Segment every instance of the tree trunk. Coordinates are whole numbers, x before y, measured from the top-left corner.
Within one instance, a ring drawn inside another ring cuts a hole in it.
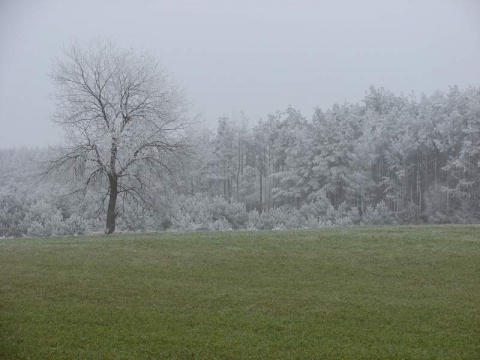
[[[258,210],[261,215],[263,208],[263,203],[262,194],[263,196],[262,189],[262,169],[260,170],[259,185],[260,190],[259,195],[260,195],[259,200],[259,208]]]
[[[105,233],[110,234],[115,231],[116,213],[116,203],[118,192],[118,186],[117,179],[114,175],[109,175],[110,190],[109,195],[109,200],[107,212],[106,226]]]

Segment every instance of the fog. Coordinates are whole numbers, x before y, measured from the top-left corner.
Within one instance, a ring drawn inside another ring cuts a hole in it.
[[[477,86],[480,78],[480,3],[476,1],[327,1],[248,1],[236,2],[214,1],[52,1],[2,0],[0,8],[0,147],[45,145],[58,142],[61,138],[49,119],[54,107],[50,95],[53,89],[48,75],[53,57],[61,56],[61,47],[70,44],[73,38],[85,43],[94,38],[112,38],[121,46],[153,52],[181,86],[185,88],[194,110],[201,113],[206,126],[215,129],[219,117],[225,115],[234,118],[243,110],[252,123],[290,105],[301,111],[304,116],[311,118],[315,107],[329,108],[335,103],[360,102],[370,85],[387,88],[397,93],[431,93],[437,89],[448,90],[448,85]]]

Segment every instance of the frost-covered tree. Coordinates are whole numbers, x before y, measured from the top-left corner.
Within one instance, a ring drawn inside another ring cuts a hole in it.
[[[95,41],[84,49],[76,43],[64,50],[63,57],[54,62],[51,77],[55,86],[56,109],[52,119],[63,128],[66,136],[66,144],[59,155],[49,163],[47,174],[60,169],[73,175],[78,185],[75,191],[85,191],[92,186],[103,189],[102,204],[108,199],[105,233],[114,233],[118,195],[129,198],[150,207],[154,205],[155,198],[153,188],[158,184],[156,179],[173,174],[175,161],[172,157],[184,148],[183,138],[187,121],[187,104],[184,94],[176,87],[155,58],[147,54],[136,55],[132,50],[125,50],[108,41]]]
[[[314,115],[315,130],[318,137],[315,142],[317,147],[314,161],[313,168],[317,173],[316,178],[324,178],[325,183],[320,192],[325,192],[335,207],[346,201],[350,200],[351,194],[348,190],[349,185],[355,185],[355,178],[349,178],[352,158],[359,139],[363,133],[363,123],[358,106],[346,104],[340,106],[336,103],[332,109],[323,114]]]
[[[272,176],[276,186],[272,190],[274,199],[278,200],[282,204],[287,204],[293,206],[300,206],[307,198],[311,192],[313,147],[313,138],[311,128],[299,111],[289,107],[286,111],[278,129],[278,136],[275,140],[274,146],[278,166]]]
[[[224,198],[230,201],[232,197],[232,193],[233,183],[236,176],[236,165],[237,167],[236,159],[238,143],[238,137],[237,130],[234,123],[227,117],[220,117],[217,133],[215,153],[218,159],[220,170],[220,175],[223,181],[223,192]]]
[[[447,105],[450,111],[448,119],[449,135],[454,141],[451,147],[455,151],[450,151],[450,155],[444,168],[447,172],[449,176],[448,188],[446,190],[457,204],[450,204],[455,205],[457,216],[460,222],[466,221],[470,222],[472,218],[478,218],[480,211],[480,207],[478,199],[480,198],[480,90],[472,87],[462,91],[457,87],[452,87],[447,95]]]

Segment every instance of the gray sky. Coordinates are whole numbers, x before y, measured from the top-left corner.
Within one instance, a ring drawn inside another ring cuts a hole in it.
[[[188,0],[164,1],[81,0],[0,0],[0,147],[57,143],[60,137],[48,118],[53,106],[49,94],[53,92],[48,75],[52,58],[59,55],[61,46],[69,44],[74,37],[84,43],[93,38],[104,37],[116,40],[121,46],[150,51],[157,55],[179,85],[185,88],[196,109],[202,111],[207,126],[214,129],[220,115],[237,116],[242,109],[253,124],[271,113],[291,105],[310,118],[314,107],[330,108],[335,102],[359,102],[370,85],[383,86],[397,93],[432,93],[435,89],[448,90],[449,85],[480,86],[480,0],[380,0],[254,1]]]

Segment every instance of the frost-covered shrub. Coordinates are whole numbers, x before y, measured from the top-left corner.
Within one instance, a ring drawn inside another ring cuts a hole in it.
[[[208,207],[203,203],[205,202],[195,201],[195,197],[179,196],[172,209],[171,222],[171,229],[176,230],[184,231],[207,230],[209,221]]]
[[[232,204],[220,197],[208,198],[200,195],[192,196],[182,196],[177,198],[172,207],[170,218],[171,224],[170,228],[174,230],[188,231],[213,229],[218,230],[240,229],[246,227],[249,217],[243,204],[233,202]]]
[[[329,204],[327,208],[326,214],[322,217],[320,218],[324,221],[328,221],[335,224],[338,214],[336,210],[333,205]]]
[[[253,210],[248,212],[248,218],[246,226],[246,229],[251,230],[256,230],[259,217],[259,213],[257,210]]]
[[[34,221],[29,224],[27,231],[27,235],[33,237],[46,237],[51,236],[51,229],[46,228],[43,224],[37,221]]]
[[[225,209],[224,217],[230,225],[232,229],[240,229],[245,228],[246,224],[248,220],[248,215],[244,205],[240,203],[230,203]]]
[[[320,224],[321,224],[319,219],[317,216],[313,215],[308,215],[305,221],[304,222],[304,227],[307,228],[312,229],[321,227]]]
[[[145,217],[145,226],[148,232],[149,231],[164,231],[170,229],[172,225],[172,219],[169,215],[162,211],[163,212],[157,211],[159,212],[152,213]]]
[[[398,213],[398,217],[403,224],[417,224],[421,222],[421,212],[419,206],[413,203],[408,203],[403,209],[402,211]]]
[[[361,216],[359,211],[357,207],[353,207],[348,211],[347,216],[352,221],[353,225],[357,225],[360,224],[361,220]]]
[[[321,228],[329,227],[333,227],[334,225],[331,221],[327,220],[326,221],[320,220],[318,223],[318,227]]]
[[[288,229],[305,228],[307,223],[307,218],[302,214],[300,210],[294,209],[290,209],[284,218],[284,227]]]
[[[383,201],[374,206],[367,206],[367,207],[363,215],[361,223],[365,225],[391,225],[396,223],[396,220],[393,214],[389,209],[387,205]]]
[[[340,227],[346,226],[350,226],[354,225],[354,223],[352,219],[350,217],[346,216],[345,217],[341,217],[335,220],[335,225],[338,226],[342,226]]]
[[[64,220],[63,223],[64,235],[81,235],[85,234],[90,227],[90,222],[84,219],[80,216],[76,214],[72,214],[69,218]]]
[[[348,209],[345,205],[337,209],[330,205],[322,210],[322,212],[313,211],[311,214],[307,212],[307,208],[316,208],[314,203],[304,206],[299,210],[291,208],[283,207],[264,212],[261,214],[255,211],[249,212],[248,228],[261,230],[284,229],[307,228],[318,228],[336,226],[351,226],[360,223],[360,216],[357,208]],[[318,215],[323,213],[323,217]]]
[[[276,224],[273,216],[271,212],[264,212],[260,214],[257,210],[253,210],[248,213],[248,217],[247,228],[253,230],[270,230],[274,228]]]
[[[230,227],[234,229],[239,229],[245,227],[248,220],[248,216],[244,205],[240,203],[234,202],[229,203],[224,199],[220,197],[215,197],[212,199],[202,199],[208,202],[208,211],[211,215],[213,220],[222,219],[226,219],[228,222]],[[197,198],[201,199],[200,197]]]
[[[55,221],[57,223],[59,216],[61,220],[61,216],[59,213],[52,205],[48,203],[44,200],[39,200],[33,204],[27,209],[26,214],[23,220],[20,225],[28,236],[51,236]]]
[[[277,227],[278,227],[279,222],[278,215],[280,214],[280,210],[277,209],[259,214],[258,220],[256,225],[256,229],[261,230],[271,230]],[[281,224],[281,219],[280,222]]]
[[[122,230],[127,231],[147,231],[147,219],[148,215],[141,207],[129,204],[125,204],[122,208],[121,212],[117,218],[117,227]]]
[[[282,208],[272,209],[268,211],[265,211],[260,214],[256,211],[251,211],[249,214],[247,227],[250,229],[267,230],[292,228],[297,227],[301,227],[304,223],[299,212],[293,213],[288,209],[284,207],[280,207]]]
[[[61,214],[59,210],[57,213],[56,213],[46,221],[44,225],[45,229],[49,230],[51,235],[54,236],[60,236],[67,235],[66,232],[66,228]]]
[[[21,224],[24,229],[25,227],[25,234],[29,236],[36,237],[61,236],[85,234],[92,229],[92,221],[88,221],[79,215],[74,214],[67,218],[62,215],[61,210],[56,208],[51,204],[43,200],[39,200],[28,208],[25,216]]]
[[[24,220],[26,223],[31,223],[35,221],[39,222],[44,223],[51,217],[58,212],[52,205],[44,200],[39,200],[34,203],[28,207]]]
[[[8,237],[13,236],[20,236],[25,235],[26,229],[23,221],[25,217],[27,208],[29,206],[29,202],[24,194],[15,194],[8,193],[0,195],[0,237],[4,236]]]
[[[333,208],[329,200],[326,196],[324,192],[321,192],[316,198],[316,200],[309,203],[304,203],[299,210],[306,220],[309,216],[313,216],[317,218],[325,217],[329,209],[329,208]]]
[[[35,220],[30,223],[27,230],[27,235],[33,237],[67,236],[70,235],[81,235],[86,233],[89,226],[89,222],[75,214],[67,219],[63,219],[61,214],[58,212],[43,222]]]
[[[346,202],[342,202],[337,208],[335,212],[336,217],[340,218],[344,218],[349,216],[350,211],[350,207],[349,206]]]
[[[203,225],[198,223],[194,220],[190,214],[186,213],[178,213],[172,218],[171,225],[171,229],[173,230],[186,231],[193,231],[202,229]],[[208,228],[204,228],[205,231]]]
[[[358,209],[356,207],[348,208],[348,205],[346,203],[342,203],[337,209],[330,212],[330,217],[326,220],[329,221],[337,226],[351,226],[356,225],[360,223],[361,219]]]
[[[224,231],[228,230],[232,230],[232,229],[231,225],[227,219],[223,218],[216,220],[208,226],[208,230]]]
[[[357,207],[350,208],[347,203],[343,202],[336,208],[330,204],[326,207],[326,210],[323,216],[320,216],[319,221],[323,224],[328,224],[329,227],[332,224],[336,226],[349,226],[357,224],[360,222],[360,216]]]

